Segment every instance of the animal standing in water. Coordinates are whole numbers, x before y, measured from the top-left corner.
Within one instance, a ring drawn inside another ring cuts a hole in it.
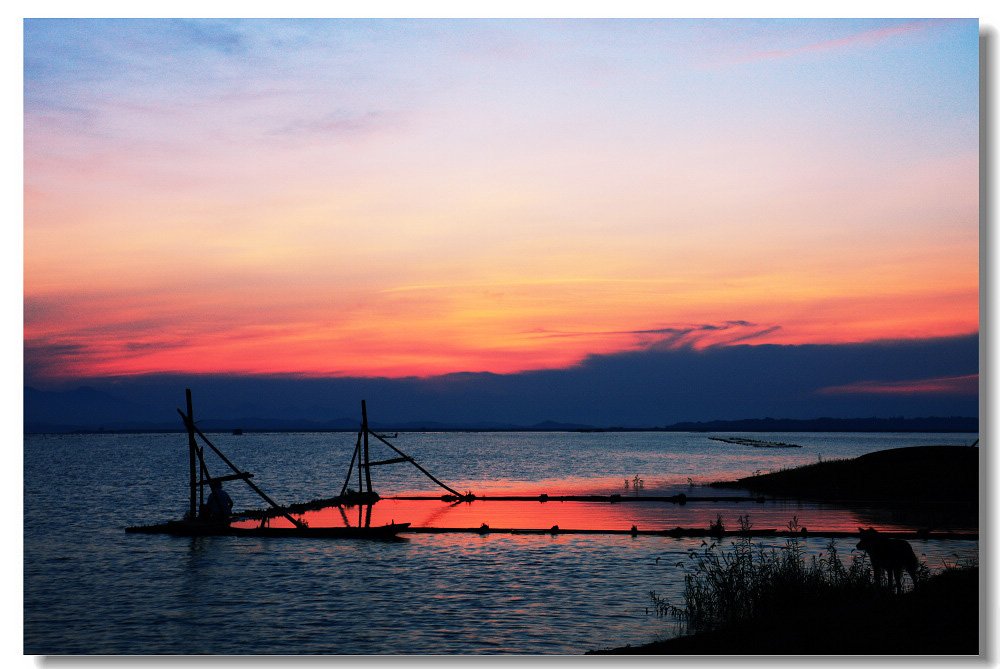
[[[859,527],[861,539],[855,547],[867,553],[871,561],[877,586],[881,586],[881,575],[884,571],[887,576],[887,583],[891,589],[902,592],[902,571],[906,569],[916,587],[917,559],[909,543],[905,540],[886,537],[882,535],[876,530],[870,527],[866,530]]]

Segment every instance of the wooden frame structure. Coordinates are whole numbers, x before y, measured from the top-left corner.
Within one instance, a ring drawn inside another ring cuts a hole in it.
[[[190,490],[189,508],[182,520],[149,525],[126,527],[126,533],[163,534],[179,536],[309,537],[320,538],[360,538],[384,540],[394,540],[399,532],[409,528],[409,523],[392,523],[380,526],[370,526],[370,507],[364,526],[359,525],[353,528],[345,522],[345,527],[310,527],[304,522],[293,517],[287,508],[277,503],[250,480],[254,474],[242,471],[225,456],[196,426],[193,417],[191,390],[186,389],[186,413],[178,408],[188,434]],[[242,480],[272,507],[271,512],[264,515],[259,527],[232,526],[230,519],[213,519],[200,517],[205,486],[233,480]],[[199,438],[227,465],[233,470],[233,474],[212,477],[205,460],[204,446],[199,444]],[[282,515],[292,523],[292,527],[270,527],[267,519],[274,515]],[[364,454],[367,462],[367,447]]]
[[[188,431],[190,460],[190,500],[189,519],[197,519],[201,500],[203,499],[205,486],[232,480],[242,480],[263,499],[298,528],[305,527],[302,522],[294,518],[280,505],[272,499],[250,480],[254,474],[241,471],[217,448],[208,439],[195,425],[193,417],[191,389],[186,389],[187,414],[178,409]],[[210,477],[204,457],[204,448],[198,445],[196,434],[234,471],[234,474],[218,477]],[[200,469],[196,466],[200,462]]]
[[[340,497],[348,496],[348,486],[352,479],[355,461],[358,460],[358,495],[367,499],[377,499],[378,495],[372,490],[371,475],[371,467],[405,462],[409,462],[436,484],[458,497],[466,497],[457,491],[439,480],[418,464],[412,457],[408,456],[388,441],[386,437],[370,430],[367,417],[366,401],[362,399],[362,423],[357,442],[350,463],[346,479],[340,493]],[[398,453],[400,457],[371,462],[369,451],[369,436],[373,437]]]

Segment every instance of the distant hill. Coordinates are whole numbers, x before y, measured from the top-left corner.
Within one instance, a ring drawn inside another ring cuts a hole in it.
[[[914,418],[893,417],[889,418],[833,418],[825,417],[813,419],[776,419],[772,418],[701,422],[683,422],[666,427],[672,431],[750,432],[966,432],[979,433],[979,419],[974,417],[936,417]]]
[[[62,392],[41,391],[30,387],[25,387],[23,397],[24,432],[64,432],[80,430],[152,428],[156,426],[164,426],[173,419],[168,413],[89,387],[84,387]]]
[[[979,432],[978,417],[919,418],[818,418],[809,420],[764,418],[728,421],[684,422],[667,426],[631,427],[610,427],[548,420],[522,425],[498,422],[445,422],[429,420],[394,421],[391,416],[386,420],[372,422],[373,429],[380,431],[628,431],[767,432]],[[59,392],[24,387],[24,433],[53,433],[107,431],[184,431],[175,405],[153,407],[89,387]],[[356,431],[360,424],[360,417],[339,417],[321,420],[263,415],[266,409],[252,406],[240,406],[229,415],[215,416],[196,413],[197,426],[204,431],[228,431],[239,428],[245,431]]]
[[[183,426],[175,407],[157,408],[138,403],[89,387],[82,387],[68,391],[44,391],[24,386],[24,433],[52,433],[114,431],[156,431],[183,432]],[[195,417],[200,430],[214,432],[238,429],[245,431],[356,431],[360,425],[360,417],[339,417],[324,421],[266,416],[261,407],[240,407],[248,413],[227,417]],[[389,421],[371,421],[372,428],[379,431],[503,431],[507,430],[566,431],[593,428],[589,425],[549,421],[526,425],[483,421],[446,423],[432,420],[416,421]],[[251,411],[261,412],[252,416]]]
[[[978,481],[980,449],[963,446],[917,446],[876,451],[851,459],[823,461],[794,468],[741,478],[735,481],[711,483],[713,487],[746,489],[756,493],[843,503],[849,501],[938,504],[949,502],[964,503],[973,511],[978,507],[979,493]]]

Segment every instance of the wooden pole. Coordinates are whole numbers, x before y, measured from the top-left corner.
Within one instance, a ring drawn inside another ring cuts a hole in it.
[[[440,481],[423,468],[411,458],[376,433],[372,433],[372,436],[378,439],[405,458],[429,478],[443,488],[459,497],[465,497],[462,494]]]
[[[199,474],[199,480],[198,484],[199,490],[199,510],[202,509],[205,501],[205,489],[206,481],[211,478],[211,477],[208,471],[204,456],[204,448],[200,446],[197,450],[197,454],[200,461]]]
[[[178,410],[189,427],[189,431],[192,430],[237,474],[242,474],[238,468],[217,448],[210,441],[194,424],[190,419],[190,415],[186,416]],[[302,523],[294,518],[280,505],[268,496],[257,486],[247,478],[244,479],[247,485],[297,527],[303,527]]]
[[[198,510],[197,503],[198,487],[197,482],[197,454],[198,446],[195,438],[192,407],[192,393],[190,389],[186,389],[186,394],[187,416],[185,420],[189,438],[190,483],[190,503],[189,516],[191,520],[196,519]]]
[[[372,491],[370,468],[368,432],[369,434],[365,400],[362,400],[362,413],[364,437],[364,465],[367,487],[367,492],[371,493]]]
[[[346,493],[348,484],[350,483],[351,476],[353,471],[354,461],[359,454],[361,442],[361,432],[359,432],[355,448],[353,452],[346,479],[341,491],[340,494],[342,496]]]

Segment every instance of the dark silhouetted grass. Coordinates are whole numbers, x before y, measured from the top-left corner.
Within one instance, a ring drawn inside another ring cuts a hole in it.
[[[933,576],[921,564],[916,586],[899,595],[875,584],[869,560],[863,553],[853,553],[845,566],[831,540],[824,553],[806,558],[798,538],[788,538],[783,546],[766,547],[746,537],[733,541],[727,549],[713,542],[688,555],[683,604],[671,602],[650,592],[656,614],[677,619],[685,629],[682,636],[641,646],[591,651],[600,654],[751,655],[977,655],[979,651],[979,571],[976,565],[955,565]],[[749,515],[740,519],[741,530],[751,529]],[[794,518],[788,528],[794,532],[798,524]]]
[[[761,618],[772,617],[807,604],[825,603],[834,605],[849,601],[861,601],[874,597],[877,593],[869,563],[863,554],[853,554],[847,566],[841,561],[834,542],[830,540],[825,553],[806,559],[798,538],[789,538],[782,547],[758,545],[749,538],[735,540],[727,551],[714,542],[688,555],[689,563],[683,566],[690,571],[685,576],[684,602],[678,605],[650,592],[656,614],[677,618],[692,632],[706,631]],[[750,530],[752,526],[748,515],[740,518],[741,530]],[[793,532],[798,528],[795,519],[788,526]]]

